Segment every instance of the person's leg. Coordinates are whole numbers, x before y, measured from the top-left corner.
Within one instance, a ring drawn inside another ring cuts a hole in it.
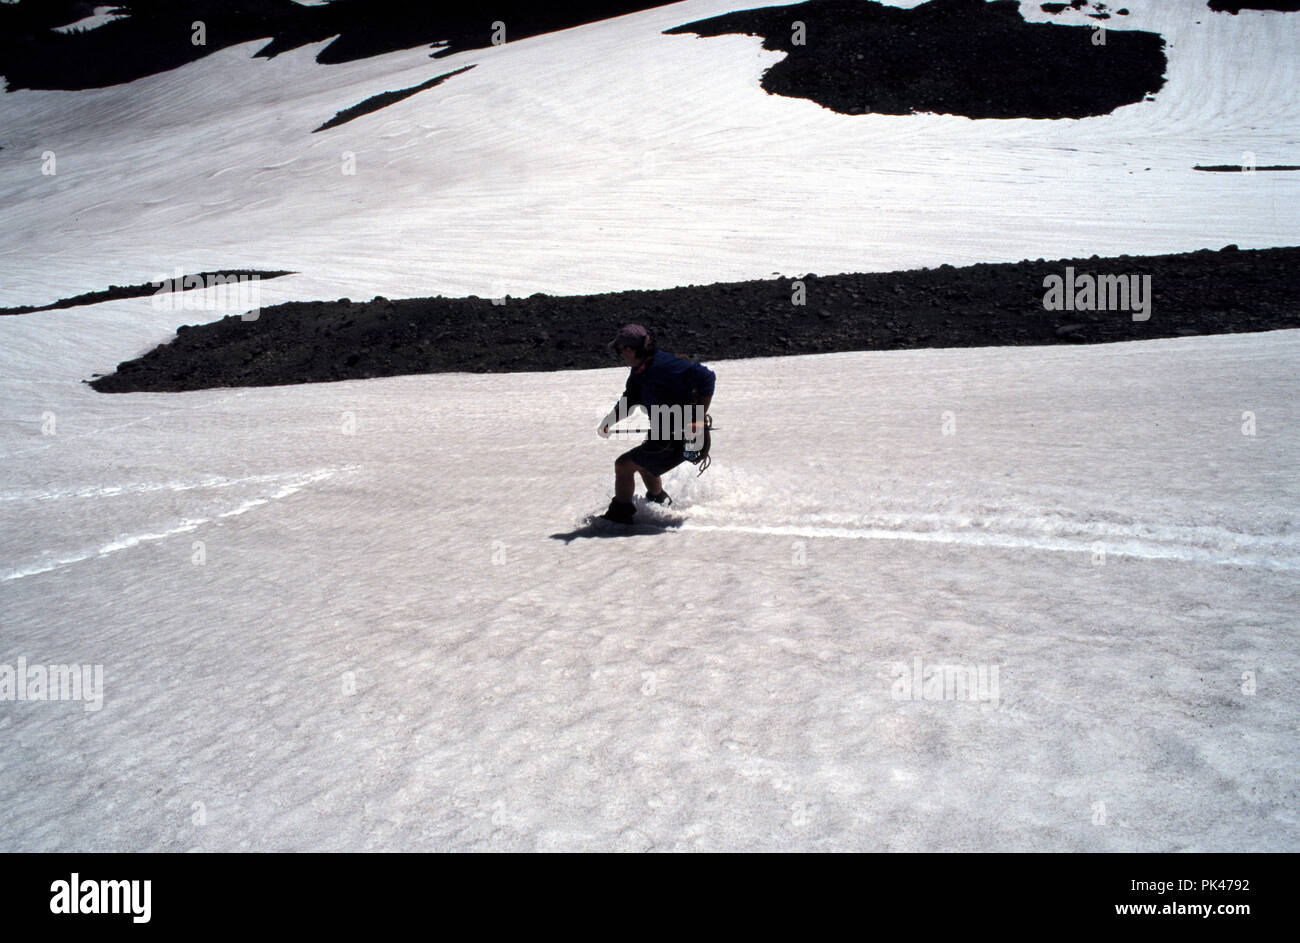
[[[647,495],[655,495],[659,494],[663,491],[662,480],[661,476],[652,473],[638,466],[638,470],[645,486]]]
[[[663,495],[662,474],[674,467],[682,461],[680,447],[655,443],[645,443],[619,456],[615,463],[615,503],[631,505],[635,491],[635,476],[639,473],[645,483],[648,495]]]
[[[618,457],[615,462],[615,499],[620,501],[631,502],[635,491],[635,473],[640,470],[628,452]]]

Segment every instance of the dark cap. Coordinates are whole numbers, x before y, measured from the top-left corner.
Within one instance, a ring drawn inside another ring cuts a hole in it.
[[[621,328],[615,338],[608,346],[611,352],[621,347],[629,347],[638,352],[645,352],[653,346],[650,333],[644,326],[630,322]]]

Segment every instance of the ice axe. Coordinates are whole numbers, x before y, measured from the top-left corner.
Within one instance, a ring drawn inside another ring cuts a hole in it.
[[[649,435],[654,430],[648,429],[634,429],[632,430],[610,430],[609,436],[622,435]],[[710,432],[715,431],[719,431],[719,428],[711,425],[708,427]]]
[[[641,429],[623,430],[611,429],[608,435],[646,435],[650,434],[655,430],[649,429]],[[705,421],[706,426],[710,432],[720,430],[712,424],[711,416],[705,416]]]

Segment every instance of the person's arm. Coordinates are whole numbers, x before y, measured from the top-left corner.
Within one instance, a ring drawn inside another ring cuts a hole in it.
[[[639,389],[635,384],[635,378],[629,378],[623,394],[611,410],[600,422],[598,426],[598,434],[603,437],[608,437],[610,427],[630,416],[637,407],[644,408],[639,401]]]
[[[692,422],[688,426],[690,440],[702,444],[705,421],[715,388],[716,374],[701,364],[696,364],[696,385],[692,391],[695,408]]]
[[[622,397],[602,420],[598,426],[598,434],[604,437],[609,435],[609,427],[629,417],[639,404],[627,404],[626,397]]]
[[[711,399],[715,389],[716,375],[713,371],[703,365],[696,363],[693,372],[694,391],[697,404],[704,399]]]

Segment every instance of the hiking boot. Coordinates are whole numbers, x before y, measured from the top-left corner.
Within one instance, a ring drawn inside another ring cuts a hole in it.
[[[645,496],[646,500],[665,507],[672,505],[672,499],[665,491],[661,491],[656,495],[652,495],[648,493]]]
[[[609,507],[600,517],[613,522],[624,524],[631,524],[636,512],[634,503],[627,501],[621,501],[616,498],[611,500]]]

